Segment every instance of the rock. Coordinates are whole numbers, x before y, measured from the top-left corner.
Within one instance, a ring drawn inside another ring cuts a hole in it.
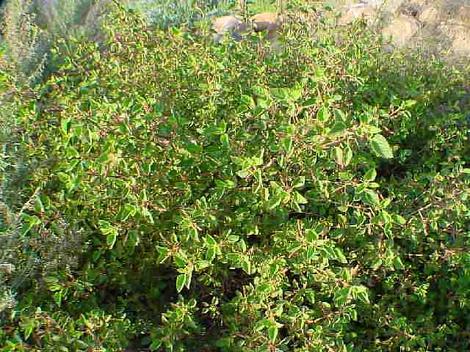
[[[424,7],[418,15],[418,17],[419,21],[423,23],[424,25],[435,24],[439,19],[439,10],[435,7],[431,5]]]
[[[463,24],[469,26],[470,24],[470,5],[464,5],[459,8],[457,14],[457,20],[461,22]]]
[[[219,17],[214,19],[213,22],[213,29],[214,29],[216,33],[223,33],[231,31],[236,31],[240,29],[243,25],[244,24],[240,19],[235,16],[222,16],[224,17]]]
[[[391,37],[393,44],[400,47],[405,46],[408,42],[416,33],[419,29],[419,23],[414,17],[401,14],[397,17],[385,28],[384,28],[382,32],[385,37]]]
[[[268,31],[268,32],[277,30],[281,24],[281,19],[279,15],[275,13],[269,12],[265,12],[267,13],[262,13],[254,15],[251,19],[253,26],[254,31]]]
[[[245,32],[248,28],[247,24],[245,23],[235,16],[225,16],[221,17],[213,19],[213,28],[216,33],[213,39],[218,43],[226,33],[230,33],[234,39],[239,40],[241,39],[241,33]]]
[[[396,13],[399,8],[404,4],[405,4],[406,0],[361,0],[360,3],[365,4],[372,7],[381,12],[392,13]]]
[[[376,8],[380,8],[384,4],[385,0],[361,0],[360,3],[361,3],[372,6]]]
[[[347,6],[343,8],[341,16],[338,21],[338,25],[346,25],[351,23],[358,19],[363,18],[368,22],[371,22],[376,16],[376,9],[374,6],[364,3],[358,3],[360,4],[355,4]]]
[[[429,3],[433,1],[434,0],[413,0],[412,3],[412,4],[422,7],[429,5]]]
[[[458,55],[470,55],[470,30],[466,25],[448,23],[440,26],[439,29],[450,39],[451,43],[450,47],[453,52]]]

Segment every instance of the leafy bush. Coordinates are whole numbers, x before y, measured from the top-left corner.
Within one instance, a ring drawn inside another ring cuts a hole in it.
[[[58,69],[46,82],[31,89],[18,88],[9,99],[22,132],[19,148],[31,171],[22,187],[22,200],[33,199],[33,204],[22,212],[20,233],[26,254],[42,264],[53,263],[53,269],[38,265],[31,278],[18,287],[18,305],[4,313],[0,343],[5,351],[39,350],[48,351],[122,350],[128,347],[167,351],[462,351],[468,349],[469,285],[469,126],[465,84],[470,78],[468,67],[448,68],[436,60],[383,52],[381,41],[358,25],[341,32],[319,26],[315,39],[302,25],[290,24],[282,35],[282,49],[276,52],[260,37],[213,46],[208,33],[152,30],[140,19],[120,9],[112,13],[104,26],[108,44],[101,48],[93,41],[69,39],[52,52]]]

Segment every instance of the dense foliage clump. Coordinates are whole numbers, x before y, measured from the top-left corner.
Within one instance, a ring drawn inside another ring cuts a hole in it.
[[[448,68],[435,60],[383,52],[381,41],[356,25],[344,32],[318,27],[314,37],[303,25],[288,24],[276,47],[257,35],[244,41],[213,45],[207,33],[150,29],[138,18],[119,9],[105,21],[103,42],[72,39],[61,42],[52,54],[56,71],[44,82],[32,88],[18,86],[5,69],[2,73],[3,112],[9,111],[14,134],[5,137],[5,156],[18,155],[23,173],[12,160],[0,171],[19,181],[5,183],[19,191],[6,197],[0,235],[15,239],[21,248],[13,248],[1,258],[12,265],[17,257],[19,272],[2,273],[2,288],[13,280],[16,303],[0,306],[2,351],[110,351],[144,348],[159,351],[463,351],[469,349],[469,167],[468,68]],[[29,276],[16,281],[23,267]]]

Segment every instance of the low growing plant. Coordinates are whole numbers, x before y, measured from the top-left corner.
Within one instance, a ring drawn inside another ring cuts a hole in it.
[[[162,351],[458,351],[468,350],[469,284],[469,129],[464,84],[470,78],[468,68],[449,68],[436,61],[383,52],[381,40],[358,24],[342,32],[318,26],[315,39],[302,25],[290,24],[281,35],[281,50],[275,51],[259,35],[238,43],[213,44],[208,33],[151,29],[139,18],[121,9],[111,13],[104,27],[108,44],[102,47],[89,40],[69,39],[52,52],[58,68],[45,83],[31,89],[18,89],[9,101],[15,105],[15,118],[21,128],[20,151],[31,170],[21,193],[34,201],[34,206],[22,212],[20,234],[29,254],[46,263],[58,258],[53,270],[35,269],[33,278],[18,288],[18,304],[4,316],[0,342],[4,351],[102,350],[115,351],[131,347]],[[67,246],[43,245],[50,239]]]

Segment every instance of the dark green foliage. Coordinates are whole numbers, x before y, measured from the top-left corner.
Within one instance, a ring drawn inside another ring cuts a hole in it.
[[[35,200],[21,215],[20,235],[28,254],[41,262],[30,279],[18,287],[18,304],[4,313],[0,343],[5,351],[37,350],[42,351],[118,351],[130,346],[165,351],[461,351],[468,350],[469,302],[469,142],[465,84],[470,78],[468,68],[450,69],[436,61],[383,53],[380,41],[357,26],[343,33],[319,29],[315,41],[302,26],[289,25],[282,36],[282,48],[277,53],[258,37],[239,43],[211,44],[208,34],[150,30],[137,18],[118,10],[106,22],[107,45],[100,49],[94,42],[67,40],[53,54],[59,68],[47,81],[31,90],[18,90],[10,102],[22,132],[19,148],[31,171],[22,189],[23,198]]]

